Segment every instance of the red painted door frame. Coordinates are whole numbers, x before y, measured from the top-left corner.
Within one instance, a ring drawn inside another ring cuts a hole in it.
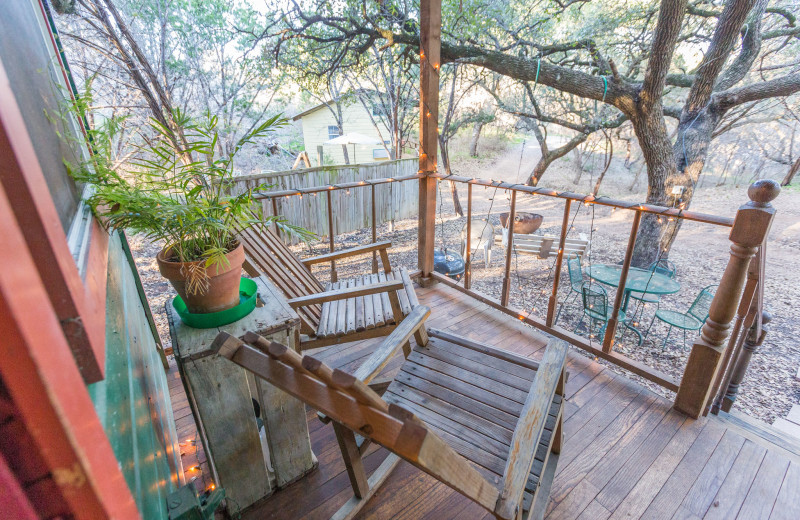
[[[139,512],[97,415],[82,376],[78,368],[23,231],[11,208],[4,186],[0,187],[0,284],[0,376],[14,403],[21,420],[35,443],[31,448],[40,454],[75,518],[95,519],[112,518],[118,519],[139,518]],[[5,133],[0,128],[0,139]]]

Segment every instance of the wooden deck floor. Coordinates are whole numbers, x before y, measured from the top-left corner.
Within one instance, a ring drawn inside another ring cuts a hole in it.
[[[716,417],[693,421],[672,410],[670,402],[634,382],[575,352],[570,353],[568,365],[567,403],[565,410],[565,442],[553,485],[547,519],[697,518],[800,519],[800,459],[763,439],[733,427]],[[310,411],[308,415],[313,448],[321,464],[317,470],[244,513],[244,519],[327,519],[352,494],[331,426],[322,425]],[[418,291],[421,302],[432,307],[431,327],[449,330],[539,360],[547,339],[540,333],[440,284]],[[469,519],[490,518],[477,505],[403,461],[357,518],[367,519]],[[353,369],[369,351],[374,341],[337,346],[317,355],[335,366]],[[194,425],[175,369],[170,384],[180,439],[194,438]],[[200,463],[204,475],[209,475],[203,454],[186,444],[184,462],[188,479],[199,473],[187,469]],[[373,447],[366,458],[367,472],[374,470],[386,455],[385,449]],[[390,371],[399,366],[399,359],[386,369]]]

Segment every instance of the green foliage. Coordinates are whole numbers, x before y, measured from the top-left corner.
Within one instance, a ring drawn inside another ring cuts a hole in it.
[[[166,137],[170,131],[153,119],[149,124],[156,137],[146,139],[128,171],[118,171],[113,165],[110,146],[121,122],[117,119],[107,119],[90,131],[95,150],[91,161],[70,170],[76,181],[92,184],[94,190],[86,201],[108,229],[126,229],[143,234],[150,239],[163,241],[172,259],[182,262],[205,260],[204,267],[227,262],[224,255],[237,246],[235,224],[260,221],[270,224],[274,222],[286,231],[307,240],[312,236],[307,230],[288,224],[283,218],[273,216],[261,218],[253,198],[254,192],[270,188],[265,185],[236,194],[231,193],[235,157],[244,145],[265,137],[288,122],[281,114],[268,118],[241,137],[227,156],[217,154],[219,139],[218,118],[207,114],[204,118],[193,118],[177,110],[175,116],[179,132],[185,135],[187,147],[176,151]],[[86,106],[85,100],[79,100],[74,107],[80,111]]]

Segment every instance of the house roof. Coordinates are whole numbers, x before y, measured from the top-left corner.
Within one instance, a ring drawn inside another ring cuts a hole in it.
[[[336,103],[331,100],[317,105],[302,112],[292,117],[292,121],[296,121],[307,115],[320,109],[324,108],[330,104]]]

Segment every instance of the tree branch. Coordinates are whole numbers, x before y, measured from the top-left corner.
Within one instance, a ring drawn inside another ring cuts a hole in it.
[[[640,94],[641,102],[641,107],[646,113],[660,98],[665,84],[666,78],[672,59],[676,43],[680,34],[682,23],[686,10],[687,0],[663,0],[660,6],[658,19],[655,30],[651,52]]]
[[[707,105],[717,78],[725,65],[725,61],[730,53],[747,16],[757,0],[730,0],[726,4],[717,24],[711,43],[698,69],[695,81],[688,95],[685,110],[687,114],[691,116]]]
[[[740,82],[751,68],[759,53],[761,48],[761,29],[764,12],[769,0],[757,0],[746,21],[742,33],[742,47],[740,53],[727,69],[724,71],[714,87],[715,90],[727,90]]]
[[[715,94],[713,100],[715,107],[719,110],[726,110],[743,103],[777,97],[782,97],[791,95],[800,91],[800,75],[795,74],[778,78],[768,81],[731,89]]]

